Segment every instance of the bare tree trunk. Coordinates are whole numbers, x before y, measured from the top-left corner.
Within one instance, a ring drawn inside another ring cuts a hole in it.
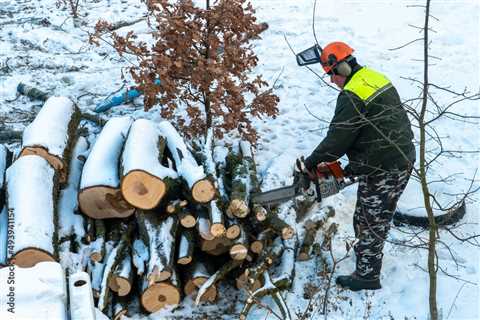
[[[419,166],[420,178],[425,207],[428,215],[429,223],[428,265],[429,278],[430,282],[429,296],[430,314],[430,320],[438,320],[438,314],[436,296],[437,283],[436,252],[436,246],[437,226],[434,217],[433,209],[430,202],[430,192],[426,174],[426,129],[427,125],[425,119],[427,108],[429,86],[428,71],[428,49],[429,41],[428,37],[430,8],[430,0],[426,0],[426,4],[424,34],[424,72],[423,87],[422,106],[419,118],[420,140],[420,162]]]

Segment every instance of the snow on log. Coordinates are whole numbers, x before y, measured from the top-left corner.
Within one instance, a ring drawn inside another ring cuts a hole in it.
[[[178,248],[177,257],[177,263],[181,265],[186,265],[191,263],[193,257],[193,253],[195,245],[194,238],[192,231],[188,229],[184,229],[181,234]]]
[[[208,216],[205,211],[201,208],[199,206],[197,213],[198,218],[197,223],[197,227],[198,233],[202,239],[207,240],[212,240],[216,237],[215,236],[211,234],[210,229],[211,223],[208,218]]]
[[[95,219],[116,218],[124,218],[134,214],[134,209],[123,198],[120,191],[119,164],[122,149],[132,121],[130,117],[111,118],[107,123],[98,137],[92,149],[86,162],[82,173],[79,196],[79,202],[82,213]]]
[[[121,297],[128,295],[131,290],[133,282],[133,277],[132,258],[130,252],[130,248],[127,246],[124,253],[124,256],[119,263],[113,272],[112,276],[110,277],[108,285],[111,290],[115,292]]]
[[[148,249],[145,245],[143,241],[139,239],[135,239],[133,243],[132,250],[132,262],[135,267],[137,271],[137,275],[140,276],[144,275],[145,269],[145,265],[149,258],[149,254]]]
[[[82,174],[82,169],[85,162],[85,154],[88,149],[88,141],[83,137],[79,137],[73,149],[69,167],[68,180],[65,188],[60,191],[60,197],[58,203],[58,233],[59,241],[62,245],[61,248],[62,254],[69,254],[69,251],[79,252],[79,250],[82,245],[82,240],[85,236],[84,219],[82,215],[76,213],[78,210],[78,188],[80,184],[80,178]]]
[[[149,252],[149,258],[147,265],[146,277],[150,283],[165,281],[170,278],[174,270],[175,258],[176,235],[178,226],[178,220],[176,216],[161,217],[157,213],[141,211],[137,213],[137,219],[140,235],[145,244],[148,248]]]
[[[21,267],[31,267],[42,261],[55,261],[57,257],[57,216],[55,211],[54,196],[56,198],[55,171],[44,158],[34,155],[20,157],[7,171],[6,180],[8,213],[13,216],[15,222],[11,225],[14,236],[13,244],[8,248],[8,258],[11,263]]]
[[[197,261],[191,265],[186,272],[187,276],[187,280],[185,281],[184,290],[185,295],[188,295],[195,299],[199,288],[211,277],[212,273],[208,271],[206,266],[202,261]],[[205,292],[200,299],[201,302],[215,302],[217,295],[217,287],[213,284]]]
[[[80,113],[73,101],[66,97],[51,97],[45,103],[31,124],[26,127],[23,134],[22,143],[22,150],[19,156],[34,155],[38,155],[46,159],[59,174],[59,182],[64,184],[67,180],[69,159],[69,153],[75,139],[76,132],[80,119]]]
[[[95,320],[95,314],[91,283],[89,275],[85,272],[78,272],[69,276],[69,289],[70,311],[70,320]]]
[[[177,172],[185,181],[190,190],[192,198],[199,203],[208,203],[216,196],[216,190],[213,183],[208,179],[206,177],[203,167],[198,165],[190,151],[188,149],[184,141],[174,127],[168,121],[164,121],[159,124],[160,133],[167,139],[167,145],[175,163]]]
[[[127,296],[122,297],[114,296],[113,299],[112,308],[113,306],[112,315],[112,320],[120,320],[127,316],[129,310],[128,308],[129,304],[129,300]]]
[[[133,206],[138,208],[147,210],[157,207],[169,188],[169,179],[177,179],[177,173],[171,169],[163,166],[161,162],[165,145],[165,139],[161,137],[158,129],[152,121],[144,119],[138,119],[132,125],[129,132],[122,155],[121,164],[121,192],[126,201]]]

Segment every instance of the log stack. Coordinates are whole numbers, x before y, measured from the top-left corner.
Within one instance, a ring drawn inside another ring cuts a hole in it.
[[[250,204],[250,193],[260,189],[255,168],[253,148],[246,140],[231,146],[215,145],[211,130],[203,145],[192,148],[169,122],[156,123],[144,119],[134,120],[129,117],[112,118],[105,124],[91,148],[84,138],[75,138],[76,107],[66,99],[49,98],[45,109],[51,113],[55,104],[62,113],[62,125],[57,130],[63,137],[64,144],[58,150],[48,145],[31,142],[33,134],[26,132],[21,157],[6,171],[7,211],[14,214],[16,239],[13,252],[7,257],[9,261],[23,267],[29,267],[40,261],[53,261],[58,259],[58,243],[64,259],[69,258],[68,251],[86,253],[87,261],[80,262],[72,271],[87,271],[89,281],[71,276],[72,290],[84,290],[84,283],[91,290],[95,306],[111,318],[118,318],[141,306],[144,311],[151,313],[171,305],[178,305],[185,295],[199,302],[214,303],[219,295],[218,282],[229,278],[249,290],[251,280],[258,289],[263,285],[264,274],[252,280],[246,272],[267,258],[269,269],[278,261],[282,266],[292,255],[282,258],[282,253],[287,252],[288,240],[296,238],[293,229],[277,211]],[[279,247],[283,249],[278,254],[270,254]],[[80,296],[87,300],[90,296],[83,292]],[[35,153],[31,151],[34,146],[40,146]],[[33,236],[25,228],[36,231]],[[39,126],[31,124],[30,131]],[[291,265],[285,268],[287,275]]]

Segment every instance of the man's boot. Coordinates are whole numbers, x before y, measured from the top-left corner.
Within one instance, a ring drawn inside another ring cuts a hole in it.
[[[380,279],[369,279],[363,278],[354,272],[350,275],[344,276],[338,276],[336,279],[336,284],[344,288],[352,291],[367,290],[374,290],[381,289]]]

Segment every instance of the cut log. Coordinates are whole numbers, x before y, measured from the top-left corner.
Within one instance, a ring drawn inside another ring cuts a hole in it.
[[[101,284],[103,275],[103,271],[105,267],[105,264],[99,262],[89,261],[87,265],[87,269],[91,279],[91,284],[93,295],[96,299],[98,299],[100,295]]]
[[[184,229],[181,233],[177,256],[177,263],[181,265],[186,265],[191,263],[192,261],[193,253],[195,244],[194,239],[194,237],[192,231],[188,229]]]
[[[132,119],[128,117],[122,118],[113,118],[109,120],[98,137],[85,164],[82,174],[79,196],[79,204],[82,212],[87,215],[95,219],[118,218],[124,218],[134,214],[134,208],[124,200],[120,190],[119,170],[118,169],[120,156]]]
[[[149,260],[147,264],[147,269],[146,276],[149,282],[153,283],[168,280],[171,276],[174,270],[175,258],[176,236],[178,225],[178,220],[176,216],[168,216],[164,218],[153,212],[139,211],[137,214],[137,220],[141,237],[149,251]]]
[[[111,290],[115,292],[121,297],[125,296],[129,294],[131,290],[133,281],[133,275],[132,260],[129,247],[126,247],[125,251],[124,256],[120,262],[115,269],[111,277],[110,277],[108,285]]]
[[[202,284],[198,291],[198,293],[195,300],[195,304],[198,305],[201,301],[208,290],[217,283],[223,279],[234,269],[240,266],[242,262],[237,260],[231,260],[226,263],[209,278],[206,282]]]
[[[59,182],[64,184],[67,180],[69,159],[69,154],[75,140],[75,135],[80,119],[80,113],[77,107],[69,98],[63,97],[51,97],[45,103],[32,123],[26,127],[23,134],[22,143],[22,150],[19,156],[34,155],[38,155],[46,159],[50,164],[59,174]]]
[[[178,177],[175,171],[162,165],[163,151],[165,147],[165,139],[160,134],[156,126],[152,121],[144,119],[138,119],[131,126],[122,155],[121,164],[121,192],[126,201],[131,205],[137,208],[148,210],[157,207],[169,188],[170,180],[175,179]]]
[[[250,246],[251,251],[257,254],[260,254],[269,244],[272,240],[274,238],[275,234],[271,229],[265,229],[265,230],[261,232],[258,236],[256,240],[251,243]]]
[[[95,311],[92,293],[92,289],[89,275],[84,272],[78,272],[69,276],[69,290],[70,312],[70,320],[95,320]]]
[[[105,263],[105,267],[103,271],[102,281],[100,288],[100,293],[97,307],[101,312],[107,310],[107,306],[112,304],[112,299],[109,285],[114,272],[119,264],[124,260],[126,255],[130,253],[126,249],[131,242],[131,234],[133,230],[133,223],[122,226],[122,235],[120,240],[116,246],[109,252],[108,257]]]
[[[269,227],[276,233],[284,239],[289,239],[293,237],[295,235],[295,231],[291,226],[278,216],[278,214],[268,209],[267,213],[267,217],[264,222],[265,225]]]
[[[230,255],[233,260],[243,260],[247,257],[249,249],[248,238],[247,240],[247,235],[243,228],[241,226],[241,231],[240,235],[237,239],[233,240],[233,244],[230,249],[229,251]]]
[[[102,261],[102,260],[105,255],[105,237],[106,235],[105,224],[103,220],[96,220],[94,221],[95,227],[95,241],[94,241],[90,244],[91,254],[90,252],[90,257],[93,261],[98,262]]]
[[[226,230],[225,234],[227,238],[232,240],[236,239],[240,236],[241,230],[240,226],[236,218],[234,217],[228,217],[227,215],[226,220]]]
[[[275,271],[275,276],[271,278],[273,283],[279,290],[285,290],[289,289],[292,285],[295,275],[295,258],[297,246],[297,237],[293,237],[289,239],[283,240],[284,249],[280,261],[279,265]]]
[[[208,270],[204,263],[197,261],[186,271],[188,280],[185,283],[184,287],[184,291],[185,295],[188,295],[195,299],[199,288],[210,278],[212,274]],[[211,285],[207,290],[203,296],[200,299],[201,302],[215,302],[217,295],[217,289],[215,285]]]
[[[10,263],[23,267],[31,267],[42,261],[54,261],[58,258],[57,251],[58,219],[55,209],[54,201],[58,196],[58,189],[55,182],[55,172],[46,160],[38,156],[32,155],[19,158],[7,171],[6,180],[8,214],[12,215],[14,223],[8,225],[11,231],[15,236],[8,248],[8,256]]]
[[[208,205],[209,220],[211,224],[210,227],[210,233],[215,237],[219,237],[223,235],[226,231],[223,212],[219,209],[217,202],[213,199]]]
[[[198,206],[197,215],[198,215],[197,226],[198,233],[202,239],[207,240],[212,240],[216,237],[211,234],[210,229],[211,223],[208,218],[208,217],[203,208],[199,207]]]
[[[159,124],[160,133],[167,139],[167,145],[175,163],[177,173],[183,178],[190,190],[191,196],[197,203],[208,203],[216,196],[216,190],[213,183],[206,177],[203,167],[199,166],[183,140],[174,127],[168,121],[164,121]]]
[[[284,245],[281,238],[277,237],[269,248],[269,249],[262,252],[262,253],[254,265],[245,270],[245,274],[249,279],[249,283],[255,283],[262,275],[265,271],[269,270],[278,259],[282,256],[284,249]]]
[[[146,311],[153,313],[169,305],[178,305],[181,300],[181,291],[177,273],[175,269],[172,269],[171,275],[168,281],[156,282],[151,278],[145,276],[142,285],[142,292],[140,300],[142,305]]]
[[[250,194],[259,189],[259,184],[256,175],[256,170],[251,145],[245,141],[240,141],[241,161],[237,162],[235,167],[233,168],[232,177],[232,187],[230,197],[230,203],[227,210],[228,213],[237,217],[242,218],[246,217],[250,211],[249,204],[250,198]]]
[[[316,236],[317,232],[320,228],[326,224],[329,218],[335,216],[335,211],[333,207],[327,207],[327,211],[321,220],[315,221],[309,220],[304,223],[305,233],[304,239],[302,244],[300,247],[297,259],[300,261],[305,261],[311,258],[310,252]]]
[[[191,209],[187,207],[188,202],[185,200],[175,200],[168,205],[166,209],[167,213],[173,215],[177,215],[181,225],[185,228],[194,228],[197,222],[197,219]]]
[[[253,209],[253,212],[257,221],[262,222],[266,220],[268,215],[268,213],[266,209],[262,206],[258,205],[255,205]]]

